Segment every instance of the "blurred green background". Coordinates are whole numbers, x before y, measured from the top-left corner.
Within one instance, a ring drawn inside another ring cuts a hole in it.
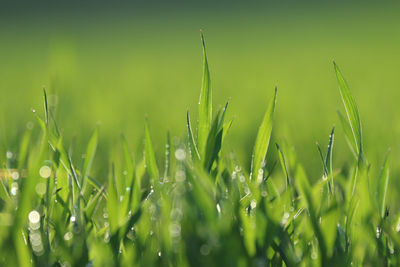
[[[166,132],[169,128],[172,136],[185,137],[185,113],[189,108],[194,122],[201,82],[202,68],[199,29],[204,28],[214,94],[214,108],[231,98],[228,117],[235,117],[225,148],[236,152],[242,164],[249,165],[251,152],[257,129],[273,91],[274,85],[278,85],[278,99],[274,139],[280,142],[284,140],[293,145],[301,161],[313,175],[321,174],[319,155],[315,145],[316,140],[325,148],[331,127],[337,125],[334,159],[337,166],[351,158],[335,111],[343,109],[332,63],[333,59],[338,63],[347,79],[360,109],[367,156],[375,166],[380,165],[388,147],[392,148],[396,160],[400,155],[400,119],[399,115],[400,59],[400,5],[393,2],[297,1],[256,2],[236,1],[168,2],[162,1],[114,2],[3,2],[0,11],[0,125],[1,154],[8,150],[16,150],[19,139],[29,122],[35,122],[30,108],[42,111],[42,86],[47,88],[51,108],[55,110],[57,121],[64,133],[68,144],[75,143],[75,157],[81,153],[93,129],[99,124],[101,138],[97,162],[104,161],[109,157],[110,149],[118,143],[120,132],[124,133],[133,148],[142,144],[144,118],[147,113],[157,153],[162,156]],[[400,165],[393,163],[394,172],[400,172]]]

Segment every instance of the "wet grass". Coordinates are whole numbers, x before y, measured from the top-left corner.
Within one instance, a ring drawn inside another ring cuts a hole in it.
[[[33,113],[41,130],[39,135],[30,129],[21,137],[17,151],[7,152],[1,172],[0,197],[0,265],[15,266],[246,266],[358,266],[365,265],[376,266],[399,265],[400,234],[399,214],[387,202],[390,183],[390,153],[386,156],[380,172],[375,173],[364,153],[362,122],[355,100],[338,66],[334,65],[344,109],[339,115],[345,135],[354,157],[343,166],[335,165],[335,142],[334,127],[326,138],[327,151],[318,146],[322,162],[314,168],[320,171],[320,177],[309,177],[302,163],[308,159],[298,159],[291,145],[285,142],[278,143],[272,136],[274,126],[283,122],[274,120],[275,109],[279,109],[279,89],[271,87],[270,99],[256,135],[249,169],[241,165],[233,153],[224,149],[225,136],[231,131],[232,120],[226,117],[229,102],[216,112],[212,111],[212,89],[204,39],[202,35],[203,55],[203,78],[196,124],[192,124],[188,110],[187,117],[187,138],[171,138],[167,132],[165,155],[156,155],[151,134],[158,130],[152,127],[151,118],[146,119],[144,126],[144,146],[141,153],[132,153],[127,140],[122,135],[115,151],[110,153],[108,173],[94,172],[99,133],[96,128],[87,143],[86,153],[80,161],[72,157],[73,148],[64,146],[63,135],[47,103],[46,91],[44,91],[44,112]],[[273,151],[272,156],[266,158],[267,151]]]

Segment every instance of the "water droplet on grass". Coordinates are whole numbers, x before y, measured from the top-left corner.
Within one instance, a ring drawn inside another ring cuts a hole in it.
[[[39,171],[40,176],[43,178],[49,178],[51,174],[51,169],[50,167],[45,165],[46,166],[42,166]]]
[[[32,210],[29,214],[28,216],[30,223],[35,224],[39,223],[40,221],[40,216],[39,212],[35,211],[37,210]]]

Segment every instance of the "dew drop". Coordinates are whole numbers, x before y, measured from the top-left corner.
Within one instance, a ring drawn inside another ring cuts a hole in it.
[[[51,169],[50,167],[45,165],[46,166],[42,166],[39,171],[40,176],[43,178],[49,178],[51,174]]]

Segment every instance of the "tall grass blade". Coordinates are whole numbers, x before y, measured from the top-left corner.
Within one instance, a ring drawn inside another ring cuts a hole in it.
[[[334,61],[334,67],[337,79],[339,83],[339,87],[342,99],[346,112],[350,127],[356,147],[356,151],[359,162],[362,162],[364,159],[363,154],[362,131],[360,118],[358,109],[354,98],[351,93],[347,83],[344,78],[339,68]]]
[[[209,70],[205,44],[203,33],[201,30],[201,38],[203,53],[203,72],[202,85],[200,94],[199,107],[198,122],[197,145],[199,152],[201,158],[204,158],[207,140],[209,131],[211,127],[212,115],[212,92],[210,78],[210,74]]]
[[[270,102],[267,110],[265,114],[262,122],[260,126],[257,134],[256,141],[254,146],[253,153],[251,172],[251,180],[255,180],[258,176],[259,171],[262,167],[263,162],[265,158],[268,148],[272,130],[273,115],[274,113],[276,103],[277,91],[276,87],[273,98]]]
[[[87,144],[86,154],[82,170],[82,184],[83,190],[85,189],[87,176],[90,174],[90,171],[97,148],[98,140],[98,129],[96,128],[89,141],[88,146]]]

